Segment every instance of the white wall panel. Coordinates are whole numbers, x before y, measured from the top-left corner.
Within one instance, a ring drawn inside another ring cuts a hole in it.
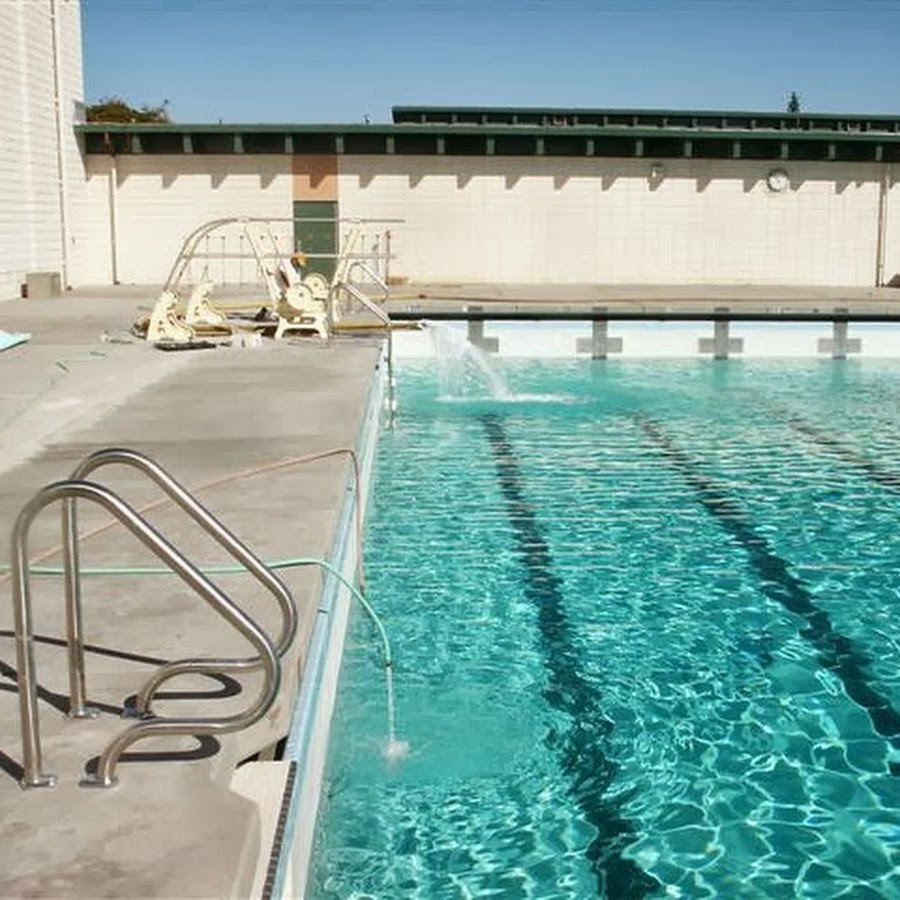
[[[81,164],[72,128],[76,101],[82,97],[80,10],[78,0],[7,0],[0,4],[0,109],[4,110],[0,122],[0,299],[16,296],[27,272],[45,270],[63,273],[61,181],[58,133],[56,113],[57,83],[54,72],[54,13],[57,21],[59,71],[58,96],[62,121],[64,165],[73,185],[77,188]]]
[[[392,229],[397,257],[391,272],[421,281],[574,282],[629,283],[735,283],[871,285],[875,276],[880,165],[859,163],[789,163],[791,181],[788,191],[771,192],[764,181],[772,163],[743,161],[665,160],[661,177],[651,177],[652,160],[348,156],[340,158],[340,215],[403,218],[405,223]]]
[[[292,182],[291,157],[287,155],[228,155],[216,156],[149,155],[145,156],[120,156],[117,160],[117,255],[119,280],[124,283],[163,283],[185,237],[196,227],[213,218],[238,216],[291,218],[292,213]],[[281,230],[280,243],[289,253],[291,228],[287,223]],[[221,262],[211,262],[210,273],[215,280],[221,280]],[[236,262],[225,273],[228,281],[239,281]],[[223,245],[213,236],[208,250],[217,255]],[[226,252],[236,251],[239,247],[230,236]],[[245,276],[252,276],[252,264],[247,262]]]
[[[84,174],[80,181],[73,178],[70,188],[69,257],[69,275],[72,286],[112,284],[114,279],[111,250],[111,228],[109,199],[112,157],[96,155],[86,156]]]
[[[900,167],[894,166],[887,167],[884,236],[884,267],[883,278],[885,283],[893,283],[900,287],[900,179]]]

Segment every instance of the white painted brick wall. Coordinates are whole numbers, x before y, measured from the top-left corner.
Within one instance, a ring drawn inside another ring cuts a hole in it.
[[[875,276],[879,182],[883,168],[875,164],[788,163],[792,186],[782,194],[771,192],[764,181],[771,162],[664,160],[661,179],[650,178],[651,160],[370,157],[349,156],[340,158],[340,215],[403,218],[406,224],[393,227],[395,259],[391,272],[421,281],[660,283],[727,283],[872,285]]]
[[[421,281],[810,284],[864,286],[875,284],[878,200],[884,167],[874,164],[790,162],[791,188],[780,195],[769,190],[764,179],[772,163],[743,161],[664,161],[662,179],[649,178],[652,161],[410,157],[341,157],[340,162],[340,215],[406,220],[393,227],[393,273]],[[118,277],[123,282],[162,283],[185,235],[204,220],[227,215],[290,216],[291,206],[290,156],[154,156],[118,157]],[[72,279],[75,284],[108,283],[111,277],[108,180],[109,158],[91,156],[81,197],[73,195]],[[900,272],[900,184],[890,190],[885,237],[885,278]],[[215,265],[214,278],[248,281],[247,264]],[[288,227],[281,238],[285,247],[291,245]]]
[[[889,166],[889,187],[887,193],[885,230],[884,269],[883,277],[886,284],[894,277],[900,285],[900,182],[894,184],[894,179],[900,179],[900,167]]]
[[[884,167],[873,164],[788,162],[792,188],[781,195],[770,192],[764,182],[772,163],[744,161],[663,161],[663,178],[649,178],[653,160],[421,157],[341,157],[340,162],[340,211],[343,216],[406,219],[393,228],[394,272],[418,280],[524,282],[753,283],[873,285],[876,271],[878,199]],[[72,130],[76,102],[82,99],[80,0],[0,0],[0,209],[0,299],[17,295],[27,271],[63,271],[63,254],[54,94],[51,10],[56,10],[60,34],[62,147],[65,172],[68,275],[71,284],[109,283],[113,278],[109,186],[110,158],[95,156],[83,160]],[[186,233],[215,215],[290,216],[292,195],[290,157],[280,156],[171,156],[119,157],[116,185],[118,208],[117,260],[119,281],[160,283],[164,278]],[[884,279],[900,276],[900,184],[890,186],[886,211]],[[235,280],[253,279],[247,263],[215,264],[214,276]],[[291,244],[290,227],[285,225],[279,238],[286,249]]]
[[[27,272],[44,270],[62,272],[60,188],[54,96],[52,8],[56,9],[59,23],[64,152],[69,179],[77,190],[81,164],[72,130],[75,100],[82,97],[81,41],[79,0],[56,0],[55,6],[48,0],[6,0],[0,4],[0,120],[0,299],[16,296]]]
[[[70,241],[69,271],[71,283],[76,286],[111,284],[113,280],[109,207],[109,175],[112,157],[92,155],[85,157],[85,173],[80,183],[76,183],[70,191],[71,230]]]
[[[292,182],[290,155],[229,155],[217,156],[150,155],[117,157],[117,252],[119,280],[123,283],[163,284],[185,237],[196,227],[213,218],[237,216],[290,218],[292,214]],[[109,158],[91,156],[88,161],[87,193],[80,213],[81,243],[77,264],[81,283],[109,283],[111,269],[108,184]],[[230,282],[256,280],[252,261],[232,262],[225,267],[218,258],[210,263],[210,274],[217,282],[224,278]],[[279,243],[288,253],[292,247],[292,226],[287,222],[279,228]],[[228,234],[225,252],[236,252],[240,249],[235,229]],[[210,238],[209,252],[220,254],[223,248],[219,235]]]

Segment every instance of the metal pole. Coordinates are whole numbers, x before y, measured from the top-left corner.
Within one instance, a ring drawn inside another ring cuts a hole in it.
[[[884,273],[888,207],[888,198],[892,181],[892,164],[886,163],[879,188],[876,247],[875,287],[881,287],[884,283]]]
[[[64,114],[62,100],[61,56],[58,0],[50,0],[51,34],[52,46],[54,93],[54,103],[59,209],[60,213],[61,267],[61,280],[63,289],[69,288],[68,259],[69,230],[68,225],[68,189],[64,142],[67,136],[64,126]]]
[[[23,775],[19,783],[22,788],[51,787],[56,784],[56,776],[43,772],[39,729],[36,670],[34,656],[33,623],[28,566],[28,527],[37,510],[35,497],[21,512],[13,529],[11,554],[12,574],[13,612],[17,667],[17,678],[23,760]]]
[[[95,718],[99,711],[86,705],[86,695],[82,601],[80,586],[80,565],[77,541],[77,523],[76,502],[73,497],[62,501],[62,530],[66,624],[68,651],[69,694],[70,705],[68,713],[69,718]]]
[[[117,168],[117,158],[115,152],[111,156],[108,193],[109,197],[110,254],[111,260],[111,276],[113,284],[119,284],[118,255],[117,235],[118,229],[117,186],[118,179]]]

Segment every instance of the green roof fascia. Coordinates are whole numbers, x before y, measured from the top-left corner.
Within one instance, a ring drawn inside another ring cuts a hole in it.
[[[87,123],[75,125],[75,130],[79,133],[114,133],[129,134],[138,133],[157,134],[161,133],[176,134],[196,133],[241,134],[318,133],[322,134],[384,132],[396,132],[396,129],[408,130],[408,126],[397,126],[389,124],[262,124],[216,123]]]
[[[210,134],[230,135],[275,134],[310,134],[328,136],[359,134],[378,136],[423,135],[442,137],[458,135],[479,136],[594,137],[748,140],[783,140],[900,143],[900,132],[890,133],[791,130],[763,128],[750,130],[734,128],[705,128],[645,126],[546,126],[494,124],[486,126],[468,124],[450,125],[437,124],[415,125],[309,125],[264,126],[167,124],[108,124],[92,123],[75,126],[76,132],[84,134],[169,135]]]
[[[772,111],[640,108],[635,109],[615,108],[502,106],[498,107],[466,106],[426,106],[405,105],[392,107],[393,122],[405,116],[433,115],[450,117],[454,115],[475,116],[515,116],[598,117],[609,116],[619,118],[703,118],[741,120],[773,119],[818,122],[838,121],[859,123],[880,122],[900,127],[900,114],[862,114],[803,112],[793,113],[782,110]]]
[[[540,155],[640,157],[650,155],[668,158],[776,158],[787,159],[820,158],[827,161],[860,161],[900,161],[900,132],[830,131],[652,126],[552,126],[503,124],[349,125],[280,125],[94,123],[76,126],[76,132],[85,137],[85,151],[90,154],[294,154],[380,155],[405,154],[432,155]],[[858,145],[861,151],[835,152],[838,145]],[[631,147],[610,151],[609,141],[630,143]],[[735,150],[722,154],[721,145],[731,142]],[[827,147],[827,151],[804,150],[813,146]],[[458,138],[468,142],[464,148],[455,142]],[[778,146],[775,154],[765,145]],[[748,149],[756,144],[756,154]]]

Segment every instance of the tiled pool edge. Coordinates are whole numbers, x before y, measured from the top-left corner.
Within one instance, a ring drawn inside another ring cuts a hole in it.
[[[778,322],[653,321],[601,323],[607,327],[594,331],[591,322],[533,322],[527,321],[441,322],[438,326],[467,336],[470,342],[492,355],[513,358],[625,359],[690,358],[699,359],[815,358],[825,361],[835,359],[900,358],[900,323],[864,322],[812,323],[785,318]],[[427,331],[408,330],[395,334],[395,353],[398,358],[434,357],[433,343]]]
[[[264,898],[305,897],[339,672],[352,599],[350,593],[332,573],[325,577],[285,751],[284,759],[291,763],[296,775],[285,794],[286,810],[278,844],[272,848],[273,877],[268,880]],[[359,492],[351,476],[328,560],[343,575],[352,581],[362,547],[356,545],[354,530],[355,511],[358,503],[363,520],[369,494],[387,378],[387,352],[385,347],[376,366],[356,444],[360,471]]]

